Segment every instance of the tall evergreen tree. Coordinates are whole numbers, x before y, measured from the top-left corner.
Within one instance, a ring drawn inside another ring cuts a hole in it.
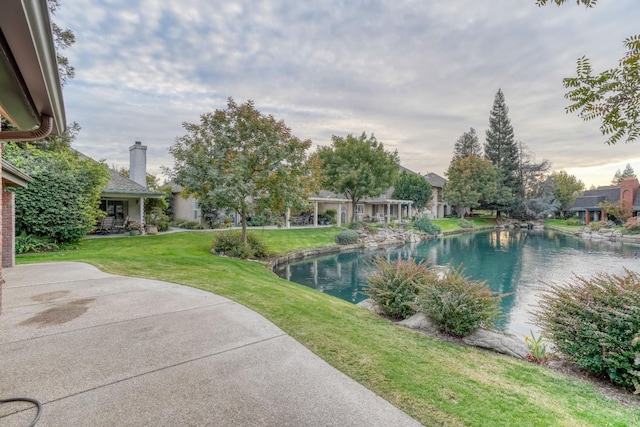
[[[455,144],[454,149],[454,157],[467,157],[471,155],[478,157],[482,157],[482,148],[475,130],[472,126],[469,132],[465,132],[460,136]]]
[[[519,202],[518,198],[522,193],[522,181],[519,175],[519,149],[514,137],[514,132],[508,115],[508,111],[502,91],[499,89],[495,97],[493,107],[490,113],[489,124],[489,128],[486,132],[486,141],[484,147],[484,156],[499,170],[501,185],[505,187],[512,193],[513,197],[506,199],[510,201],[493,207],[498,211],[511,211]]]
[[[636,177],[635,173],[633,169],[630,164],[627,164],[623,172],[619,170],[617,170],[612,180],[612,184],[615,185],[619,185],[624,179]]]

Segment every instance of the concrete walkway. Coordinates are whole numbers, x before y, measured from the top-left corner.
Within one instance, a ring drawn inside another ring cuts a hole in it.
[[[225,298],[196,289],[163,282],[105,274],[90,265],[79,263],[53,263],[18,266],[6,271],[0,319],[0,399],[19,396],[36,398],[45,405],[38,426],[383,426],[416,426],[420,424],[384,400],[330,366],[260,315]],[[27,426],[36,413],[32,406],[20,403],[0,404],[0,426]]]

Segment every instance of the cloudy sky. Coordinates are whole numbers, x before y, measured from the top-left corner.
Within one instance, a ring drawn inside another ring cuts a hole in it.
[[[565,169],[588,184],[608,184],[616,170],[629,163],[640,174],[640,142],[605,146],[597,121],[583,122],[575,115],[566,115],[562,78],[574,75],[576,59],[586,54],[596,71],[615,66],[624,52],[622,40],[639,32],[640,2],[636,0],[600,0],[594,9],[586,9],[570,0],[563,6],[536,7],[535,0],[395,0],[245,1],[191,0],[169,1],[147,0],[63,0],[53,20],[75,32],[77,43],[65,52],[76,69],[76,77],[64,89],[67,118],[83,127],[73,147],[96,159],[105,159],[109,165],[128,166],[128,147],[138,139],[148,146],[148,166],[153,173],[174,165],[168,149],[183,132],[182,122],[197,123],[200,114],[225,107],[228,96],[240,103],[252,98],[258,110],[284,120],[296,136],[313,141],[314,145],[329,145],[332,135],[372,133],[390,149],[398,151],[402,165],[420,173],[433,172],[443,175],[450,162],[454,143],[461,134],[473,126],[483,141],[495,94],[500,87],[504,93],[516,138],[528,146],[538,157],[551,160],[554,170]]]

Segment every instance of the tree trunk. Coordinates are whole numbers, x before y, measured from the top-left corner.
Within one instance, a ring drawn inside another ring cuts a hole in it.
[[[357,201],[352,199],[352,214],[351,221],[352,223],[356,221],[356,211]]]
[[[242,240],[245,245],[247,244],[247,226],[246,213],[242,212],[241,214],[240,212],[242,223]]]

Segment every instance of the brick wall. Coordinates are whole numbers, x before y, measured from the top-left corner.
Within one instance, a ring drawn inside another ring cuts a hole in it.
[[[4,283],[4,279],[2,273],[2,267],[0,264],[0,313],[2,308],[2,288]],[[0,260],[4,251],[2,234],[4,233],[4,228],[3,226],[3,231],[0,235]],[[4,218],[3,211],[5,209],[0,209],[0,225],[4,226],[3,218]],[[4,191],[0,191],[0,205],[2,205],[2,198]],[[2,166],[0,162],[0,177],[2,173]],[[0,150],[0,160],[2,154]],[[1,151],[1,146],[0,149]]]
[[[638,188],[640,185],[639,181],[635,178],[627,178],[620,183],[620,200],[624,200],[625,203],[628,208],[632,207],[637,196]]]

